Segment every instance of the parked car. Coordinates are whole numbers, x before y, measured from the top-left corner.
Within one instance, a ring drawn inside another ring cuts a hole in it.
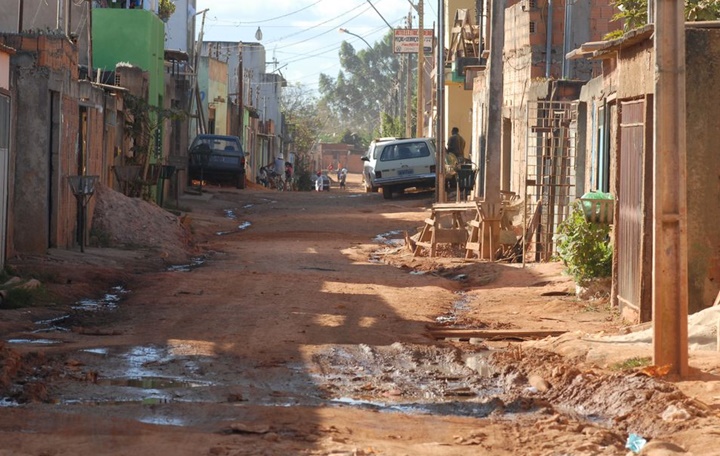
[[[364,162],[363,178],[366,191],[371,193],[382,189],[384,199],[391,199],[394,192],[401,192],[408,188],[416,188],[421,189],[434,188],[436,181],[436,164],[435,157],[436,153],[434,141],[430,138],[415,138],[409,139],[387,138],[380,138],[373,141],[370,145],[367,154],[361,158]]]
[[[379,144],[384,142],[402,139],[403,138],[389,137],[385,137],[381,138],[377,138],[370,143],[367,153],[360,159],[365,162],[363,172],[363,183],[366,192],[378,192],[379,188],[374,185],[374,172],[375,164],[378,158]]]
[[[219,182],[230,181],[239,189],[245,188],[245,168],[246,160],[240,139],[236,136],[232,136],[208,134],[203,134],[195,137],[190,146],[188,156],[188,174],[190,181],[200,179]]]

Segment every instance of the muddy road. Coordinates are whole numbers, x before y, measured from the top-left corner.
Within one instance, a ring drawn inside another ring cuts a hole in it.
[[[610,369],[572,347],[571,333],[615,332],[624,325],[604,303],[578,301],[571,292],[573,285],[555,264],[521,266],[462,260],[451,256],[413,258],[403,246],[404,233],[414,234],[428,213],[433,194],[407,194],[386,202],[380,194],[365,194],[352,175],[347,189],[308,193],[208,187],[203,195],[186,195],[179,201],[197,249],[185,262],[171,264],[154,254],[89,248],[84,255],[55,253],[58,258],[18,261],[21,271],[42,270],[46,281],[87,291],[86,299],[3,311],[0,428],[0,455],[295,455],[496,455],[625,454],[630,433],[650,441],[644,454],[656,451],[712,454],[719,436],[717,365],[708,364],[703,374],[684,387],[631,367]],[[550,350],[555,342],[438,338],[432,335],[438,328],[551,330],[568,331],[561,356]],[[613,355],[620,360],[631,357],[621,349]],[[128,231],[143,229],[129,221]]]

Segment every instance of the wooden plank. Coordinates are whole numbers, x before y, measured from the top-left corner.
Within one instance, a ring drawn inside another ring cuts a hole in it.
[[[532,330],[520,329],[498,330],[464,329],[453,329],[449,328],[435,329],[430,328],[430,333],[435,339],[456,338],[477,338],[497,340],[522,338],[520,339],[541,339],[549,336],[553,337],[559,336],[569,331],[563,330]]]
[[[442,211],[465,210],[475,209],[477,206],[477,202],[458,202],[456,203],[436,203],[432,205],[433,210],[438,211],[438,210]]]

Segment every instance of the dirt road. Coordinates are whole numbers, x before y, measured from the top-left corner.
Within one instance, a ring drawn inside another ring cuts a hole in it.
[[[203,195],[187,195],[179,201],[195,243],[195,253],[183,264],[171,264],[160,254],[143,251],[88,248],[85,253],[53,252],[49,257],[14,259],[19,271],[41,271],[48,288],[68,297],[86,293],[85,300],[2,311],[3,404],[0,410],[0,455],[295,455],[495,455],[626,454],[627,437],[634,432],[650,441],[644,452],[689,450],[696,454],[720,454],[714,447],[720,433],[718,363],[711,356],[703,358],[703,374],[689,381],[671,384],[630,366],[609,368],[614,360],[640,359],[648,353],[613,349],[591,358],[576,340],[584,333],[615,333],[624,325],[604,303],[579,301],[570,292],[574,286],[555,264],[520,266],[448,258],[412,257],[402,245],[404,231],[414,234],[426,216],[433,194],[408,194],[386,202],[379,194],[364,194],[352,175],[347,189],[305,193],[208,187]],[[445,328],[568,331],[561,339],[521,343],[516,340],[437,339],[431,331]]]

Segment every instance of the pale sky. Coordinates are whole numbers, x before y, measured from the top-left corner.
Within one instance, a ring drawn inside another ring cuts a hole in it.
[[[339,32],[340,27],[361,36],[372,45],[390,31],[383,18],[393,27],[404,28],[407,16],[412,7],[408,0],[325,0],[197,0],[197,12],[209,8],[205,19],[204,41],[231,41],[260,42],[265,46],[269,72],[278,69],[291,84],[300,83],[316,90],[320,72],[335,77],[340,69],[338,53],[342,41],[347,41],[358,51],[368,47],[361,39],[349,34]],[[437,24],[437,0],[424,0],[424,28],[430,29]],[[196,29],[199,34],[202,15],[197,15]],[[413,28],[417,28],[417,13],[413,9]],[[259,26],[262,32],[262,40],[254,38]],[[276,59],[277,65],[271,64]]]

